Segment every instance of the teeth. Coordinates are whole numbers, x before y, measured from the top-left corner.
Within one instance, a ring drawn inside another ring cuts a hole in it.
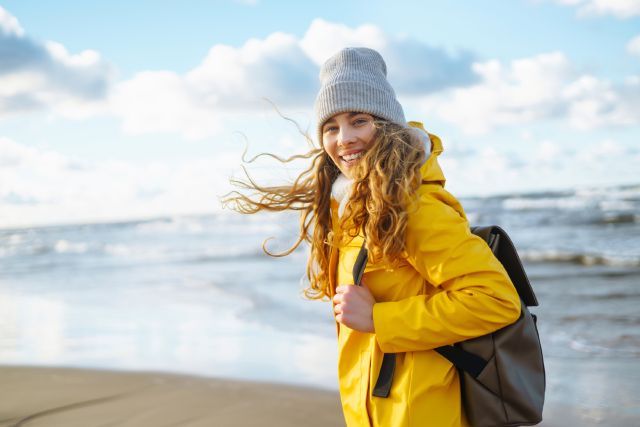
[[[345,161],[349,161],[357,159],[362,157],[364,153],[365,152],[360,152],[352,154],[348,155],[342,157]]]

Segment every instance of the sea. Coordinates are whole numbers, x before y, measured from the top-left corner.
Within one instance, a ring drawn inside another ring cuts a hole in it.
[[[268,257],[261,246],[277,252],[285,250],[295,242],[299,219],[293,214],[240,215],[228,210],[207,215],[163,217],[107,223],[0,229],[0,365],[66,366],[105,369],[159,371],[295,384],[336,390],[336,338],[330,303],[304,298],[307,248],[303,245],[287,257]],[[611,410],[640,416],[640,184],[614,187],[469,198],[461,199],[471,225],[499,225],[509,233],[519,252],[540,305],[529,310],[537,315],[547,374],[547,402],[581,408],[594,416]]]

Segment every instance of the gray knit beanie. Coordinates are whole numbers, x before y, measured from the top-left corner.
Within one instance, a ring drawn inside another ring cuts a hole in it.
[[[381,55],[376,51],[369,48],[360,47],[356,48],[344,48],[326,61],[321,68],[320,73],[321,87],[316,99],[314,108],[316,113],[318,142],[322,143],[322,126],[326,120],[339,113],[354,111],[368,113],[397,124],[403,127],[407,126],[402,107],[397,100],[393,89],[386,78],[387,72],[386,65]]]

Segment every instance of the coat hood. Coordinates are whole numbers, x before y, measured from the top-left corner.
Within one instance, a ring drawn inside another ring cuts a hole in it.
[[[424,134],[425,143],[430,142],[430,153],[421,169],[423,183],[432,183],[439,184],[444,187],[446,180],[443,172],[438,163],[437,158],[443,151],[443,146],[440,138],[436,135],[428,133],[421,122],[413,121],[408,122],[409,126],[417,129]]]

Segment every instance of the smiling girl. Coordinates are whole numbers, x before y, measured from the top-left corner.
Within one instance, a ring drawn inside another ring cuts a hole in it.
[[[444,187],[445,178],[436,160],[443,147],[437,137],[426,132],[419,122],[405,122],[403,110],[386,78],[386,64],[378,52],[367,48],[346,48],[334,55],[323,65],[320,73],[321,87],[315,103],[319,147],[307,154],[312,164],[291,186],[261,187],[251,181],[237,184],[256,192],[252,197],[236,192],[226,199],[238,212],[253,213],[263,210],[281,211],[290,209],[301,211],[300,239],[285,254],[292,252],[304,239],[311,245],[307,269],[309,287],[305,290],[307,297],[331,299],[338,332],[338,379],[343,410],[347,426],[425,426],[442,427],[467,425],[461,405],[459,377],[455,367],[432,349],[492,332],[515,321],[521,312],[519,298],[504,269],[483,240],[473,235],[461,205]],[[393,381],[387,398],[372,395],[385,353],[396,353]],[[360,286],[354,286],[352,270],[362,244],[368,249],[369,259]]]

